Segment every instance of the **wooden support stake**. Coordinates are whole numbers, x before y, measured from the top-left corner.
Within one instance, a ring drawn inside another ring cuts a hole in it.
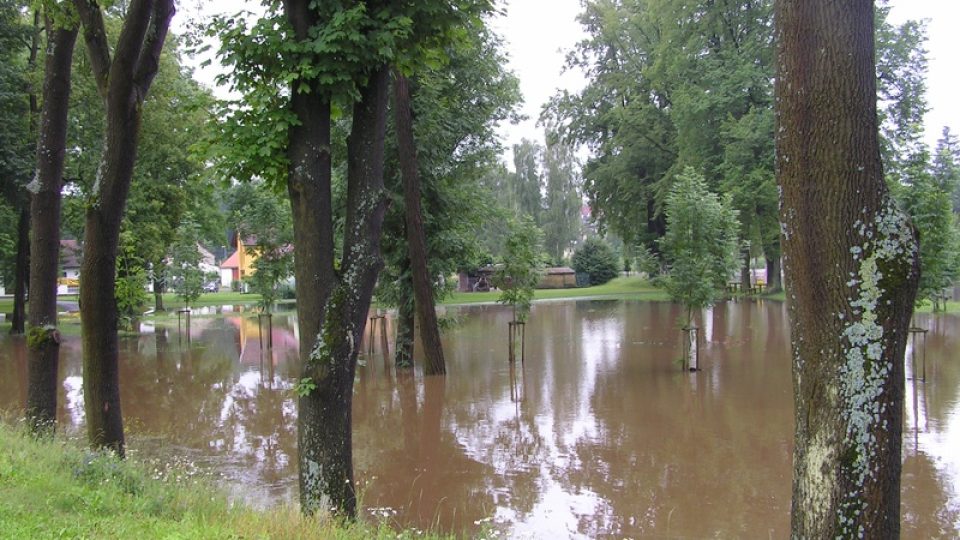
[[[911,349],[911,357],[913,369],[913,379],[917,379],[916,372],[917,364],[916,360],[917,356],[917,336],[922,336],[920,347],[920,352],[922,365],[920,378],[921,382],[926,382],[926,357],[925,353],[926,345],[926,337],[928,330],[918,327],[910,327],[909,333],[912,346]]]

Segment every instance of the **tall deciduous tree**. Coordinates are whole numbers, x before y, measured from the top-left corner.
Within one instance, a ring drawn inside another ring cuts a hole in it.
[[[300,0],[271,3],[273,10],[248,32],[245,25],[227,21],[222,55],[235,66],[232,80],[245,97],[228,122],[225,162],[234,162],[238,178],[260,177],[287,184],[293,211],[302,368],[298,424],[301,507],[306,514],[322,509],[353,517],[356,504],[352,466],[351,401],[357,355],[375,282],[382,265],[379,243],[387,199],[384,192],[384,144],[390,64],[401,54],[420,46],[428,47],[438,36],[420,30],[433,28],[431,22],[455,20],[463,13],[473,12],[471,3],[486,6],[486,2],[429,2],[406,4],[385,1],[328,3]],[[340,111],[352,110],[346,157],[346,193],[341,250],[334,250],[330,129],[333,106]],[[451,28],[446,22],[437,28]]]
[[[71,78],[71,63],[78,30],[60,5],[47,7],[44,14],[47,37],[47,45],[43,89],[43,101],[38,138],[36,176],[27,187],[31,194],[30,301],[29,305],[28,360],[29,383],[26,414],[33,431],[44,431],[53,428],[56,416],[60,335],[57,326],[57,280],[59,273],[60,214]]]
[[[322,510],[353,517],[356,505],[352,466],[351,401],[357,355],[377,274],[382,266],[379,244],[386,199],[383,192],[384,145],[389,77],[387,63],[396,51],[396,39],[405,34],[409,20],[392,11],[390,2],[324,4],[303,0],[285,0],[249,30],[237,20],[221,21],[225,29],[221,54],[234,65],[233,83],[245,96],[244,105],[234,108],[224,128],[223,161],[231,175],[240,179],[256,176],[287,185],[293,217],[301,363],[298,433],[301,508],[306,514]],[[352,110],[347,148],[345,214],[341,249],[335,249],[331,165],[331,117],[334,104],[341,111]],[[334,265],[339,252],[339,269]]]
[[[910,183],[909,175],[925,165],[926,146],[923,140],[923,118],[929,108],[926,99],[926,85],[927,57],[925,47],[927,41],[926,22],[909,20],[898,26],[893,25],[886,20],[890,9],[886,2],[880,1],[875,10],[875,31],[877,87],[881,155],[886,178],[893,183]]]
[[[855,537],[890,538],[899,535],[902,408],[904,376],[903,357],[918,279],[918,247],[912,226],[893,201],[884,181],[878,138],[873,5],[870,0],[784,0],[776,3],[777,51],[776,114],[777,177],[782,191],[781,220],[792,339],[795,418],[792,536],[799,538]]]
[[[561,142],[553,133],[548,133],[546,147],[543,160],[545,182],[544,205],[539,225],[544,232],[544,246],[555,264],[560,264],[568,250],[579,237],[581,225],[580,211],[582,204],[580,193],[579,167],[572,146]]]
[[[947,185],[926,168],[926,153],[922,151],[923,159],[919,160],[918,166],[908,168],[903,172],[911,181],[910,185],[901,189],[900,196],[905,210],[909,215],[918,232],[920,249],[921,275],[917,297],[918,303],[927,300],[932,302],[934,311],[938,311],[945,300],[944,290],[951,285],[958,275],[960,259],[956,221],[952,208],[951,194]]]
[[[960,143],[957,138],[948,127],[944,127],[940,138],[934,151],[931,173],[937,185],[951,196],[953,212],[960,213]]]
[[[427,249],[421,205],[421,192],[419,166],[413,123],[411,96],[407,79],[401,72],[397,71],[394,78],[394,107],[399,159],[403,186],[405,215],[405,227],[410,265],[411,281],[413,286],[416,311],[420,324],[420,333],[425,355],[424,372],[429,375],[445,374],[446,370],[434,301],[432,278],[429,270]]]
[[[505,69],[500,40],[481,20],[470,21],[466,31],[457,33],[459,39],[443,44],[443,61],[420,66],[410,78],[413,114],[422,191],[421,196],[430,276],[444,276],[460,269],[464,262],[478,258],[483,225],[495,220],[489,216],[490,200],[481,187],[481,179],[488,169],[499,162],[500,144],[494,132],[495,123],[507,117],[520,98],[515,77]],[[413,326],[415,306],[405,228],[406,210],[402,195],[402,181],[398,180],[396,149],[390,147],[388,137],[387,188],[393,198],[385,220],[382,243],[386,264],[378,283],[377,300],[398,306],[396,360],[397,366],[413,366]],[[431,279],[434,297],[439,300],[450,292],[450,283]]]
[[[30,198],[24,187],[30,179],[36,162],[36,141],[39,111],[39,101],[33,81],[40,48],[41,17],[39,11],[34,11],[32,26],[27,23],[20,9],[21,2],[2,0],[0,4],[0,126],[0,194],[16,218],[8,229],[11,239],[10,248],[2,250],[3,280],[7,290],[13,290],[14,302],[10,330],[12,334],[23,334],[25,330],[26,310],[25,302],[29,271]]]
[[[159,71],[144,102],[140,138],[150,142],[139,147],[121,229],[131,234],[136,257],[144,266],[153,285],[155,309],[163,312],[162,293],[165,289],[165,259],[175,238],[177,228],[186,214],[190,213],[202,228],[206,245],[221,245],[224,227],[219,207],[208,202],[215,199],[215,183],[199,152],[192,151],[205,137],[211,126],[211,111],[214,101],[209,92],[191,78],[191,73],[180,64],[176,36],[170,36],[161,54]],[[81,50],[75,56],[70,118],[71,131],[68,143],[67,175],[69,188],[65,191],[63,232],[78,238],[83,238],[86,203],[91,195],[104,143],[103,101],[87,58]],[[111,47],[115,47],[123,20],[117,9],[106,11],[104,22]]]
[[[513,149],[514,157],[514,172],[509,178],[510,182],[509,186],[512,208],[518,217],[525,215],[531,218],[535,224],[540,222],[542,209],[542,192],[541,165],[543,148],[534,141],[523,139],[520,144],[514,145]]]
[[[110,448],[122,456],[125,449],[119,387],[117,333],[118,316],[115,298],[115,277],[120,228],[136,161],[144,102],[159,68],[160,56],[174,11],[173,0],[132,0],[126,10],[123,26],[115,48],[109,46],[101,5],[91,0],[73,0],[82,25],[88,58],[105,110],[104,143],[95,180],[85,210],[84,257],[81,266],[82,283],[80,297],[82,310],[84,400],[89,441],[94,448]]]

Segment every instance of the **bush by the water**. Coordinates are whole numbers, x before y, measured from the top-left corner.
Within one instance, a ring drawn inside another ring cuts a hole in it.
[[[598,238],[588,238],[574,253],[572,261],[573,269],[578,273],[584,273],[589,275],[589,282],[591,286],[604,284],[617,276],[620,265],[610,245]]]

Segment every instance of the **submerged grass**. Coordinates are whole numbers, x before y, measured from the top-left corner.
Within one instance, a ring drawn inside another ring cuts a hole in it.
[[[38,440],[0,421],[0,538],[229,538],[234,539],[291,538],[358,539],[423,537],[419,531],[395,531],[384,524],[374,525],[363,523],[345,524],[323,517],[306,518],[290,505],[263,511],[229,503],[224,494],[208,484],[185,475],[151,473],[145,465],[132,460],[121,461],[112,455],[80,449],[74,442],[61,440]]]

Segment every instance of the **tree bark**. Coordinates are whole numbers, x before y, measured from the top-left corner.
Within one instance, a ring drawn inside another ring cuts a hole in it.
[[[740,278],[741,282],[741,289],[743,292],[747,292],[751,286],[751,274],[752,274],[750,266],[751,262],[750,250],[746,248],[743,252],[743,263],[741,267],[741,274]]]
[[[341,273],[325,305],[322,327],[303,366],[301,382],[308,379],[315,387],[301,393],[299,432],[301,507],[306,514],[325,509],[353,519],[356,514],[356,495],[353,480],[351,414],[352,392],[357,356],[365,327],[372,295],[378,274],[383,264],[379,247],[386,204],[383,181],[384,149],[389,73],[384,65],[372,72],[367,84],[362,88],[360,101],[354,106],[351,133],[347,143],[347,205]]]
[[[120,404],[117,333],[118,316],[115,298],[116,263],[120,226],[133,173],[139,141],[143,104],[158,69],[160,55],[174,11],[173,0],[133,0],[128,8],[112,61],[100,7],[88,0],[73,0],[81,22],[89,60],[99,91],[105,102],[106,118],[103,152],[85,216],[84,255],[81,265],[81,287],[84,402],[89,442],[93,448],[109,448],[122,457],[125,452],[122,413]]]
[[[306,365],[311,350],[320,332],[325,306],[335,283],[331,182],[331,107],[329,98],[315,81],[307,81],[311,92],[302,94],[298,89],[302,81],[294,81],[291,90],[291,108],[301,124],[289,128],[287,153],[290,164],[288,171],[288,188],[293,220],[295,259],[295,278],[298,291],[297,304],[301,366]],[[317,23],[317,17],[308,0],[284,0],[284,7],[287,20],[293,28],[298,40],[310,39],[310,31]]]
[[[73,50],[77,35],[77,29],[58,28],[47,18],[48,46],[43,87],[44,102],[38,136],[36,177],[27,188],[31,193],[30,221],[32,233],[30,241],[30,287],[28,351],[28,391],[26,418],[34,433],[52,432],[55,426],[56,417],[60,336],[57,327],[57,283],[59,263],[61,194],[67,132]]]
[[[29,267],[30,255],[30,211],[28,206],[24,205],[20,210],[18,222],[18,229],[14,278],[14,293],[13,298],[14,304],[12,316],[10,333],[16,335],[22,335],[25,331],[26,307],[26,294],[30,271]]]
[[[401,273],[403,282],[400,288],[400,297],[398,303],[395,362],[396,368],[412,368],[414,364],[413,360],[415,347],[415,300],[412,293],[412,288],[408,274],[409,268],[405,268]]]
[[[331,510],[351,516],[355,513],[355,495],[352,483],[352,460],[350,408],[353,377],[349,362],[339,364],[326,344],[345,339],[342,328],[325,325],[327,306],[338,280],[334,267],[330,148],[331,116],[330,100],[316,81],[306,81],[310,88],[308,93],[299,92],[300,81],[296,81],[292,89],[291,107],[301,124],[288,128],[289,157],[288,187],[293,219],[301,380],[315,386],[301,390],[298,405],[298,445],[299,481],[301,510],[306,514]],[[306,0],[284,0],[284,10],[298,40],[307,40],[318,19]],[[326,332],[328,327],[332,337],[328,341],[322,331]]]
[[[26,312],[26,297],[29,285],[30,273],[30,228],[31,224],[30,209],[31,203],[29,193],[19,188],[14,196],[20,211],[20,215],[18,223],[18,236],[15,269],[14,308],[12,316],[11,333],[15,335],[24,334],[25,330]],[[32,32],[28,54],[28,69],[32,72],[36,66],[40,47],[41,19],[39,10],[35,10],[33,14]],[[29,133],[33,136],[37,135],[39,124],[38,120],[41,113],[36,87],[32,82],[28,82],[26,88],[29,106]]]
[[[155,273],[152,286],[154,295],[155,307],[155,313],[166,312],[162,295],[164,291],[166,279],[165,271],[161,270],[159,275],[155,274],[158,272],[156,268],[153,269]]]
[[[765,256],[766,260],[767,280],[767,292],[778,292],[782,290],[781,271],[781,262],[779,250],[770,249]]]
[[[884,183],[878,143],[873,7],[869,0],[783,0],[775,3],[778,64],[776,88],[776,168],[782,193],[781,210],[783,258],[791,324],[795,410],[795,434],[792,529],[794,538],[896,538],[899,534],[902,408],[904,379],[903,358],[919,275],[916,235],[907,218],[897,209]]]
[[[420,335],[425,357],[424,371],[426,375],[444,374],[446,371],[433,294],[433,285],[429,270],[428,257],[421,204],[421,192],[416,145],[413,128],[412,107],[408,82],[405,76],[396,70],[394,78],[394,105],[399,157],[404,196],[406,232],[417,316],[420,323]]]

